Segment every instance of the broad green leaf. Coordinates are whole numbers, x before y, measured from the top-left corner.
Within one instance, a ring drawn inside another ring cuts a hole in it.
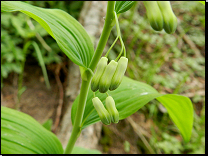
[[[122,82],[120,86],[115,90],[114,91],[110,91],[109,93],[113,98],[116,104],[116,107],[119,113],[119,118],[120,120],[125,118],[133,114],[150,101],[154,99],[155,97],[162,96],[155,89],[148,85],[144,83],[132,80],[132,79],[125,77]],[[82,129],[90,125],[99,121],[100,121],[100,119],[92,103],[93,93],[90,89],[87,100],[87,101],[83,118]],[[73,103],[71,116],[72,120],[72,124],[74,123],[74,119],[76,111],[78,100],[78,96]],[[102,94],[97,91],[96,93],[96,97],[100,97],[99,98],[104,104],[105,106],[105,100],[107,96],[106,94]]]
[[[76,64],[85,68],[89,66],[91,60],[94,53],[94,50],[92,42],[89,36],[81,24],[75,19],[67,13],[61,10],[57,9],[46,9],[30,5],[26,3],[17,1],[2,1],[1,4],[1,11],[6,12],[19,11],[29,16],[38,22],[56,41],[62,51]]]
[[[158,93],[155,89],[148,85],[144,83],[136,81],[126,77],[124,77],[123,81],[117,89],[113,91],[109,92],[109,93],[114,99],[117,109],[119,113],[119,120],[124,119],[133,114],[150,101],[156,98],[166,107],[169,113],[171,118],[176,125],[180,131],[185,141],[189,140],[191,134],[193,122],[193,109],[191,101],[186,97],[178,95],[171,94],[165,95]],[[99,118],[99,117],[92,103],[93,93],[90,89],[89,91],[87,101],[83,117],[82,124],[82,129],[101,120]],[[72,109],[71,117],[72,119],[72,124],[74,123],[74,119],[76,112],[78,101],[79,95],[75,100]],[[95,94],[103,103],[105,106],[105,100],[107,96],[106,94],[102,94],[97,91]],[[185,121],[184,119],[185,113],[187,115]],[[186,112],[182,115],[181,112]]]
[[[180,131],[183,137],[185,142],[187,142],[190,140],[193,124],[193,108],[191,100],[188,98],[180,95],[172,94],[168,94],[157,98],[157,100],[161,102],[164,105],[168,112],[171,118],[176,125]]]
[[[46,129],[32,117],[26,114],[13,109],[2,106],[1,107],[1,153],[4,154],[57,154],[61,154],[63,153],[63,149],[61,144],[58,138],[51,132]]]
[[[93,149],[88,149],[81,147],[75,146],[73,149],[71,154],[102,154],[99,150]]]
[[[131,8],[136,2],[137,1],[116,1],[115,10],[116,13],[119,14],[125,12]]]

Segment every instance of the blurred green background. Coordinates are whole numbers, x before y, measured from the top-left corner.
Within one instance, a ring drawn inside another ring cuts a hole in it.
[[[174,1],[170,3],[178,19],[178,27],[174,34],[167,34],[163,31],[158,33],[152,29],[147,18],[145,8],[142,2],[138,2],[128,11],[120,15],[119,19],[123,40],[126,47],[127,55],[129,62],[126,75],[133,79],[147,83],[155,88],[161,93],[169,93],[185,95],[191,99],[193,103],[195,111],[194,118],[194,125],[191,139],[189,143],[184,144],[182,139],[176,127],[170,119],[166,110],[160,103],[155,100],[151,102],[137,112],[138,115],[143,114],[146,121],[150,120],[154,123],[148,131],[152,136],[146,139],[155,153],[187,153],[205,153],[205,6],[198,2],[186,1]],[[35,60],[34,63],[38,64],[38,56],[33,46],[27,46],[33,41],[37,43],[42,55],[43,59],[45,65],[66,61],[66,56],[61,51],[56,43],[39,24],[24,14],[15,12],[16,13],[1,13],[1,88],[4,88],[4,80],[7,79],[9,74],[16,73],[20,75],[24,73],[24,66],[26,59],[31,58]],[[71,14],[74,18],[78,19],[83,5],[83,1],[25,1],[36,6],[47,8],[56,8],[61,9]],[[100,143],[103,148],[103,152],[108,153],[111,146],[112,139],[108,136],[113,135],[104,130]],[[144,153],[151,153],[145,143],[140,139],[135,138],[137,148]],[[110,59],[115,59],[120,51],[120,42],[117,42],[109,55]],[[110,36],[108,44],[111,45],[116,37],[116,28],[114,27]],[[129,145],[127,140],[122,148],[128,153]],[[39,33],[39,38],[35,35]],[[23,88],[20,92],[24,92]]]

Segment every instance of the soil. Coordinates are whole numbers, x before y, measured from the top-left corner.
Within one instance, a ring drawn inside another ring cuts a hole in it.
[[[18,85],[17,80],[18,82],[18,77],[15,73],[11,73],[8,78],[3,81],[4,85],[2,89],[1,96],[1,105],[11,108],[16,109],[16,108],[20,111],[30,115],[35,118],[38,122],[43,123],[48,119],[51,118],[55,120],[56,109],[58,104],[59,96],[59,92],[58,88],[53,72],[48,70],[47,71],[50,83],[51,89],[47,89],[44,80],[41,68],[38,64],[33,61],[31,63],[31,59],[27,59],[24,71],[23,78],[23,85],[21,85],[26,87],[26,89],[21,96],[19,104],[17,97]]]
[[[101,139],[100,140],[98,148],[101,152],[102,150],[104,154],[141,154],[141,151],[137,148],[137,144],[138,136],[134,131],[125,118],[124,120],[120,120],[118,124],[112,124],[108,126],[104,125],[103,124],[102,132],[101,134],[103,135]],[[128,141],[130,146],[128,151],[125,150],[125,141]]]

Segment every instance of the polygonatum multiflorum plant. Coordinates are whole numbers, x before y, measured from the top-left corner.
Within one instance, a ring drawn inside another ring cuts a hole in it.
[[[34,119],[30,116],[21,112],[1,106],[1,154],[28,154],[32,153],[39,154],[66,154],[73,153],[74,145],[82,130],[88,126],[100,121],[105,125],[115,124],[133,114],[150,101],[154,99],[158,100],[167,110],[171,118],[179,130],[185,142],[190,141],[193,123],[193,108],[191,100],[187,97],[175,94],[162,94],[150,86],[144,83],[136,81],[124,76],[128,63],[128,58],[126,58],[126,51],[120,30],[118,18],[120,14],[128,10],[134,5],[135,1],[109,1],[107,7],[104,26],[96,50],[94,50],[92,41],[87,33],[81,24],[66,12],[58,9],[46,9],[33,6],[23,2],[13,1],[1,1],[1,12],[7,12],[20,11],[37,21],[55,40],[60,48],[66,55],[69,59],[79,66],[82,80],[80,92],[73,104],[71,112],[71,116],[73,127],[71,135],[65,150],[63,148],[58,138],[51,132],[47,130]],[[170,34],[175,32],[177,25],[177,18],[173,12],[169,1],[144,1],[149,22],[152,28],[157,31],[165,30],[165,32]],[[105,47],[114,24],[116,26],[117,36],[115,40],[105,55],[103,53]],[[108,60],[108,55],[118,39],[121,44],[121,51],[115,60]]]

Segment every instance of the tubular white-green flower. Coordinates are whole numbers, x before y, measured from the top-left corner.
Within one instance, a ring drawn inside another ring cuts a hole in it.
[[[128,59],[125,57],[121,57],[119,61],[118,60],[118,64],[115,72],[111,81],[111,86],[110,84],[109,90],[111,90],[111,91],[116,89],[120,84],[121,83],[127,67],[128,63]]]
[[[143,1],[143,2],[145,6],[148,19],[152,28],[157,31],[161,31],[163,28],[163,17],[159,7],[157,3],[157,1]]]
[[[97,66],[97,69],[92,79],[91,84],[91,88],[93,92],[97,91],[99,88],[99,82],[101,77],[104,72],[105,68],[106,68],[108,59],[106,57],[102,57],[99,62]]]
[[[166,33],[170,34],[174,33],[177,27],[177,18],[174,13],[171,6],[170,1],[157,1],[157,3],[161,11],[163,18],[163,22],[164,22],[163,26],[165,31],[166,31]]]
[[[119,114],[116,108],[114,100],[111,96],[108,96],[106,99],[106,108],[109,113],[111,117],[111,121],[114,123],[118,123],[119,121]]]
[[[99,86],[99,90],[101,93],[105,93],[109,88],[110,87],[112,78],[117,67],[118,63],[113,60],[107,65],[107,68],[106,66],[105,70],[103,74],[100,79]]]
[[[93,104],[101,120],[103,124],[108,125],[111,123],[111,117],[107,110],[105,108],[103,104],[98,97],[96,97],[92,99]]]

